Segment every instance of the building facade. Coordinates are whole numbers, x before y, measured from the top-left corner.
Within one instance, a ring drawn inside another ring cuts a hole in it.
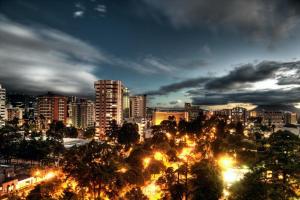
[[[263,119],[262,123],[269,126],[274,125],[277,127],[280,127],[284,125],[284,112],[280,111],[275,111],[276,110],[272,111],[263,111]]]
[[[6,117],[6,107],[5,109],[6,101],[6,92],[5,87],[4,89],[0,83],[0,127],[4,126],[5,125],[5,121],[4,121]]]
[[[129,118],[130,116],[130,92],[128,88],[124,87],[123,92],[123,119]]]
[[[106,131],[109,127],[111,120],[115,120],[120,126],[123,120],[123,93],[124,87],[121,81],[117,80],[99,80],[94,83],[96,99],[95,104],[95,114],[96,118],[95,122],[96,128],[96,132],[101,135],[104,135]]]
[[[95,119],[95,115],[94,102],[90,100],[84,99],[77,99],[74,101],[69,103],[69,120],[70,118],[69,124],[77,128],[81,128],[83,129],[94,126]]]
[[[298,122],[297,117],[297,113],[290,112],[286,112],[285,115],[285,124],[297,124]]]
[[[195,120],[197,117],[201,116],[208,115],[209,111],[202,109],[200,105],[193,105],[190,103],[185,103],[185,104],[184,108],[187,113],[188,111],[189,119],[190,120]]]
[[[185,119],[187,121],[189,120],[188,116],[188,112],[184,111],[166,111],[158,110],[160,111],[156,111],[153,113],[152,124],[155,125],[160,125],[161,122],[168,119],[170,116],[174,116],[177,123],[177,125],[180,120],[181,119]]]
[[[140,95],[138,96],[131,96],[130,99],[130,117],[133,118],[137,119],[140,118],[146,118],[146,95]]]
[[[19,119],[20,124],[23,119],[23,117],[25,113],[25,109],[23,108],[9,106],[9,107],[6,108],[6,117],[7,121],[11,121],[15,119],[15,118]]]
[[[244,108],[240,107],[236,107],[232,109],[231,110],[231,114],[230,116],[231,122],[237,123],[235,122],[241,122],[245,124],[247,121],[248,116],[247,114],[247,110]]]
[[[47,93],[49,94],[43,95],[38,97],[37,110],[38,108],[38,114],[39,118],[41,116],[45,119],[47,123],[50,123],[54,121],[61,121],[66,124],[67,118],[67,97],[53,94],[51,93]]]

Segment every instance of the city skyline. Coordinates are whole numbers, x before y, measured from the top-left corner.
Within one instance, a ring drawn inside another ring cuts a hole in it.
[[[226,4],[215,1],[210,2],[189,0],[184,3],[177,1],[172,4],[167,1],[87,1],[66,1],[62,2],[20,1],[13,0],[0,2],[0,31],[1,45],[0,56],[1,84],[9,91],[39,94],[51,91],[69,95],[94,96],[93,84],[95,80],[104,79],[121,80],[135,94],[149,94],[150,106],[183,106],[184,102],[206,105],[216,105],[232,103],[267,104],[292,104],[299,107],[300,86],[299,77],[300,64],[298,52],[300,40],[296,37],[299,32],[299,3],[295,1],[230,1]],[[248,8],[246,13],[232,11],[238,8]],[[219,11],[217,16],[210,14],[212,10]]]

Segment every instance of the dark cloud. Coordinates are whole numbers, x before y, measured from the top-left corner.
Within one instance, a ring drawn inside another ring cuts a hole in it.
[[[250,91],[235,93],[237,92],[223,93],[209,93],[204,95],[198,94],[202,96],[196,96],[192,97],[192,101],[196,104],[209,105],[215,105],[231,103],[252,103],[257,105],[280,104],[289,104],[298,103],[300,98],[300,87],[299,87],[288,90],[279,89],[277,90],[255,91]]]
[[[256,65],[250,64],[243,65],[232,70],[226,75],[219,77],[202,77],[190,79],[175,83],[162,86],[157,90],[147,92],[147,94],[152,95],[164,95],[184,89],[196,88],[202,92],[207,91],[227,91],[234,90],[236,91],[243,90],[246,88],[251,88],[253,83],[269,79],[278,79],[278,85],[284,85],[299,84],[299,70],[292,73],[288,75],[282,75],[285,73],[289,73],[293,70],[296,70],[300,68],[300,61],[292,62],[284,62],[265,61]],[[195,90],[189,90],[188,93],[193,94]],[[277,74],[280,73],[280,75]]]
[[[172,92],[176,92],[182,89],[189,88],[198,87],[205,83],[205,82],[209,80],[209,78],[201,77],[200,78],[196,78],[183,81],[167,85],[161,87],[157,90],[146,92],[149,95],[164,95],[168,94]]]
[[[281,63],[275,62],[263,62],[255,66],[255,65],[252,64],[248,64],[234,69],[230,71],[228,75],[218,78],[213,79],[206,84],[205,87],[207,89],[221,90],[236,89],[246,87],[244,86],[249,87],[249,83],[252,83],[274,77],[275,76],[275,72],[281,67]]]
[[[296,71],[295,72],[294,74],[286,75],[282,74],[278,79],[278,85],[300,85],[300,69]]]
[[[174,105],[178,103],[178,101],[170,101],[169,103],[170,105]]]
[[[191,79],[160,87],[158,90],[147,93],[153,95],[165,95],[172,92],[176,92],[183,89],[189,89],[186,91],[187,97],[191,98],[195,104],[201,104],[210,105],[232,103],[232,102],[260,104],[271,104],[296,103],[300,101],[300,84],[299,80],[300,63],[299,61],[291,62],[281,62],[265,61],[256,65],[250,64],[243,65],[232,70],[226,75],[219,77],[203,77]],[[278,89],[268,88],[264,85],[262,85],[263,89],[254,90],[253,84],[266,80],[273,80],[275,85],[269,87],[277,86]]]
[[[149,15],[161,21],[165,18],[176,28],[186,27],[209,26],[213,29],[223,28],[237,30],[257,38],[266,38],[271,39],[288,36],[299,24],[299,1],[293,0],[228,0],[224,1],[220,0],[184,0],[142,0],[146,5]]]

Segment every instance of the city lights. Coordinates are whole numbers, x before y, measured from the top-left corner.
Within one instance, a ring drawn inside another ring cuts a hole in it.
[[[248,199],[267,200],[273,199],[300,200],[300,41],[300,0],[231,0],[227,1],[189,0],[144,0],[140,1],[96,0],[55,1],[51,0],[0,0],[0,199],[41,200],[240,200]]]
[[[126,173],[127,172],[127,168],[123,167],[122,168],[117,171],[121,173]]]
[[[162,161],[164,159],[164,155],[160,152],[155,152],[154,157],[157,161],[158,160]]]
[[[221,168],[226,169],[231,168],[234,164],[235,162],[232,157],[230,157],[226,155],[222,157],[221,157],[218,162],[219,162],[219,164]]]
[[[51,179],[55,177],[56,175],[56,173],[51,171],[47,173],[44,178],[47,180],[47,179]]]
[[[143,159],[143,161],[144,169],[148,167],[151,161],[151,158],[147,157]]]
[[[161,198],[162,192],[159,186],[156,185],[155,182],[151,182],[151,183],[147,185],[142,188],[143,193],[150,199],[148,200],[157,200]]]
[[[239,180],[239,176],[236,170],[234,169],[228,169],[224,171],[223,172],[223,179],[225,183],[230,184],[231,184]]]

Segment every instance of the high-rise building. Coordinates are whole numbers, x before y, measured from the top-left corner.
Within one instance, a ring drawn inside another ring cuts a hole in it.
[[[83,128],[83,129],[94,126],[95,117],[94,116],[94,102],[86,99],[76,99],[69,103],[69,114],[70,124],[77,128]]]
[[[140,95],[138,96],[131,96],[130,99],[130,117],[133,118],[146,118],[146,95]]]
[[[89,100],[87,101],[86,112],[87,112],[86,115],[87,116],[86,121],[86,127],[94,127],[95,125],[95,103],[93,101]]]
[[[130,117],[130,92],[128,88],[124,87],[123,90],[123,119],[126,119]]]
[[[53,121],[61,121],[65,123],[66,123],[67,117],[67,97],[53,94],[49,92],[45,95],[39,96],[38,99],[38,103],[37,107],[38,111],[38,116],[43,116],[47,123],[51,123]]]
[[[109,128],[109,124],[112,120],[116,120],[117,124],[121,125],[123,117],[123,95],[124,87],[121,81],[117,80],[99,80],[94,83],[96,99],[95,104],[96,128],[96,132],[99,133],[103,135],[108,128]]]
[[[5,106],[6,102],[6,92],[5,87],[4,89],[0,83],[0,127],[4,126],[5,124],[4,119],[5,121],[6,114],[6,110]]]

